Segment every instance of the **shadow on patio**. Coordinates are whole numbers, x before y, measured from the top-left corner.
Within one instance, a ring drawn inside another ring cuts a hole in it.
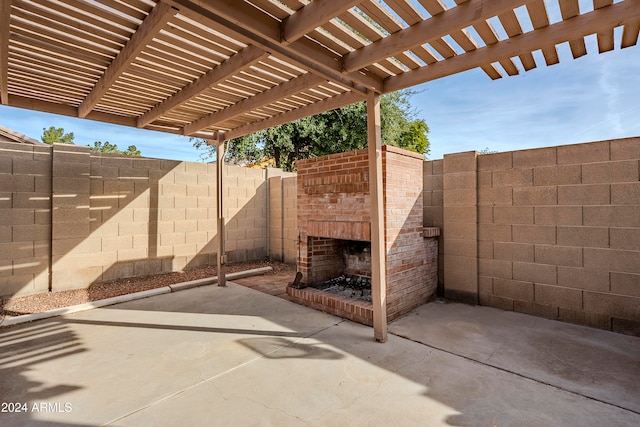
[[[374,425],[637,425],[640,420],[638,397],[640,339],[483,307],[470,307],[459,304],[427,304],[392,324],[388,344],[376,344],[371,338],[371,329],[231,283],[227,288],[209,286],[71,315],[60,320],[40,322],[1,331],[0,340],[5,343],[21,334],[35,339],[57,328],[66,334],[58,338],[71,344],[81,343],[82,352],[58,358],[24,373],[7,370],[0,381],[7,399],[23,402],[36,399],[19,382],[58,392],[56,399],[73,403],[72,413],[38,414],[37,419],[66,424],[135,425]],[[2,425],[23,425],[29,418],[1,414]],[[592,378],[591,389],[600,389],[600,395],[590,397],[588,390],[573,387],[585,378]],[[581,360],[573,381],[560,373]],[[546,360],[535,370],[524,360]],[[78,384],[66,390],[59,385]]]

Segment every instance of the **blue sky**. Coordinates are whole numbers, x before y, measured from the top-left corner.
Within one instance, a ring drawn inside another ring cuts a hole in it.
[[[430,127],[431,159],[442,158],[443,154],[488,148],[495,151],[504,151],[587,142],[640,135],[640,52],[638,46],[598,54],[595,35],[586,38],[588,55],[573,61],[567,42],[558,47],[560,63],[549,67],[545,65],[540,52],[533,53],[539,68],[519,75],[492,81],[481,70],[473,70],[417,86],[421,92],[412,99],[420,117],[425,119]],[[135,144],[144,156],[200,162],[199,154],[186,137],[0,106],[0,124],[37,139],[42,135],[42,129],[51,126],[62,127],[68,132],[74,132],[76,145],[88,145],[97,140],[115,143],[122,149]],[[615,31],[616,46],[620,46],[621,28]]]

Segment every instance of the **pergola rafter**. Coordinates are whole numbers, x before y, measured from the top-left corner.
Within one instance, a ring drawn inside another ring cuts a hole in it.
[[[407,0],[313,0],[262,0],[236,1],[162,0],[100,1],[6,0],[0,4],[0,103],[34,109],[192,136],[204,136],[221,129],[234,136],[291,118],[320,111],[312,104],[331,105],[343,104],[328,98],[363,100],[370,90],[381,94],[478,67],[493,79],[530,70],[537,66],[532,53],[541,49],[547,66],[560,62],[556,46],[567,41],[575,58],[585,54],[584,36],[596,33],[599,53],[615,49],[613,28],[624,25],[620,48],[638,44],[640,0],[594,0],[594,11],[581,12],[577,0],[556,0],[561,20],[552,25],[544,0],[458,0],[449,9],[438,0]],[[296,96],[322,82],[332,82],[337,91],[310,96]],[[507,37],[502,40],[490,22],[497,17]],[[534,30],[524,31],[519,15],[526,12]],[[68,83],[74,74],[83,76],[75,84]],[[60,29],[73,28],[67,35]],[[341,96],[349,91],[354,97]],[[59,68],[66,63],[69,70]]]

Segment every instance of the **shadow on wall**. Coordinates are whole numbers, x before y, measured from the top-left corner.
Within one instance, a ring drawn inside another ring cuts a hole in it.
[[[91,152],[87,147],[56,145],[52,147],[22,147],[7,143],[1,145],[0,207],[3,213],[0,225],[0,295],[24,295],[41,292],[85,288],[93,284],[114,279],[174,271],[216,263],[216,222],[215,165],[142,158],[131,158]],[[268,254],[268,188],[266,171],[227,166],[224,188],[228,262],[264,259]]]

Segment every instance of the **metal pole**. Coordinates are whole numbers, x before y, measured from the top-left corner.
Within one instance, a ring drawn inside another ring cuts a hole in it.
[[[379,342],[385,342],[387,338],[386,285],[386,254],[384,224],[384,207],[382,169],[381,126],[379,94],[371,91],[367,97],[368,158],[369,162],[369,181],[371,212],[371,245],[372,267],[372,291],[374,338]]]

